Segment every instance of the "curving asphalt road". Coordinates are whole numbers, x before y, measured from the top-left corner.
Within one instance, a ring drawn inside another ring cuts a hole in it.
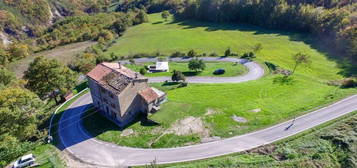
[[[91,99],[90,94],[86,94],[73,103],[63,115],[60,121],[59,130],[59,134],[64,148],[77,158],[84,162],[102,167],[109,167],[128,166],[150,164],[155,158],[158,164],[171,163],[195,160],[224,155],[243,151],[274,142],[293,135],[346,114],[357,110],[357,95],[352,96],[328,106],[302,116],[296,118],[294,125],[291,126],[292,120],[261,130],[247,134],[217,141],[201,144],[176,148],[152,149],[144,149],[118,146],[111,143],[100,141],[90,136],[82,126],[80,119],[85,110],[91,103]]]
[[[91,105],[92,101],[90,94],[88,93],[75,101],[63,114],[59,123],[59,135],[62,143],[61,148],[70,152],[73,156],[86,163],[102,167],[113,167],[126,166],[143,165],[148,164],[156,159],[158,164],[171,163],[195,160],[219,156],[251,149],[260,146],[271,143],[296,134],[323,123],[339,117],[346,114],[357,110],[357,95],[352,96],[328,106],[299,117],[293,122],[292,120],[261,130],[247,134],[217,141],[207,143],[176,148],[152,149],[144,149],[118,146],[111,143],[101,141],[94,138],[83,128],[81,121],[81,117],[87,108]],[[246,62],[242,60],[227,58],[202,58],[208,61],[207,59],[215,59],[221,61],[226,61],[241,62],[250,69],[249,73],[240,77],[231,77],[223,79],[219,79],[214,77],[205,77],[203,82],[201,78],[189,78],[189,82],[209,83],[225,83],[240,82],[257,79],[263,76],[264,70],[257,64],[253,62]],[[145,59],[136,59],[137,62],[152,62],[155,60]],[[150,81],[152,82],[168,80],[163,78],[155,78]],[[175,61],[184,61],[182,59]]]

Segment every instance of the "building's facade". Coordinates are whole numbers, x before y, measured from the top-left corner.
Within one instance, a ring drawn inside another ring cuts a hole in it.
[[[141,113],[145,115],[150,112],[159,108],[160,105],[166,97],[165,93],[154,88],[149,87],[147,78],[117,63],[100,63],[91,71],[87,75],[90,90],[94,106],[101,111],[101,113],[121,127],[125,126],[131,122]]]

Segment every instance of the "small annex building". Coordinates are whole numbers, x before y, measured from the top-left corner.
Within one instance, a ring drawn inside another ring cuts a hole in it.
[[[154,65],[150,65],[147,67],[150,73],[151,72],[169,72],[169,66],[168,62],[156,62],[156,64]]]
[[[166,93],[159,90],[148,85],[148,79],[140,74],[133,71],[123,66],[119,63],[102,63],[99,64],[87,74],[88,82],[94,106],[106,117],[116,123],[119,127],[124,127],[135,119],[140,114],[146,115],[151,112],[160,109],[160,105],[166,98]]]

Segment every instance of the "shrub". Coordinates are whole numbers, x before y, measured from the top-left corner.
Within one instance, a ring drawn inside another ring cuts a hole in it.
[[[181,73],[183,72],[179,71],[174,70],[173,72],[172,79],[171,77],[172,81],[177,81],[175,82],[180,81],[185,81],[185,76]]]
[[[187,53],[188,58],[189,57],[193,57],[197,56],[197,52],[192,49]]]
[[[251,60],[254,58],[256,58],[255,54],[252,52],[246,52],[248,53],[244,53],[241,57],[241,58]]]
[[[169,56],[173,58],[178,57],[185,57],[186,55],[186,54],[178,51],[173,53]]]
[[[218,57],[218,54],[214,52],[213,52],[208,56],[214,57]]]
[[[357,87],[357,80],[353,78],[347,78],[343,80],[342,79],[341,86],[343,88],[350,88]]]
[[[224,52],[224,56],[227,57],[231,55],[231,49],[229,48]]]
[[[202,61],[204,60],[198,60],[197,58],[195,59],[190,60],[188,64],[188,68],[191,70],[193,70],[197,72],[199,71],[197,70],[204,70],[206,66],[204,62]]]
[[[143,75],[145,75],[147,71],[146,70],[145,68],[141,68],[140,70],[140,74]]]

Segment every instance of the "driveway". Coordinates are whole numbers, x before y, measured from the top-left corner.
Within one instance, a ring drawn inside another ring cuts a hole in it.
[[[240,76],[230,77],[196,77],[186,77],[186,82],[191,83],[237,83],[242,82],[259,79],[260,78],[264,75],[264,70],[258,63],[246,60],[247,59],[242,59],[227,57],[200,57],[198,58],[208,62],[237,62],[243,65],[244,66],[248,69],[248,73],[245,74]],[[156,83],[160,82],[169,81],[171,80],[171,77],[150,77],[149,80],[150,83]],[[137,59],[133,59],[138,63],[153,62],[157,62],[157,58],[139,58]],[[179,57],[181,58],[170,58],[169,61],[180,62],[186,62],[191,60],[193,58],[183,58]],[[123,61],[121,62],[125,64],[130,63],[127,61]]]

